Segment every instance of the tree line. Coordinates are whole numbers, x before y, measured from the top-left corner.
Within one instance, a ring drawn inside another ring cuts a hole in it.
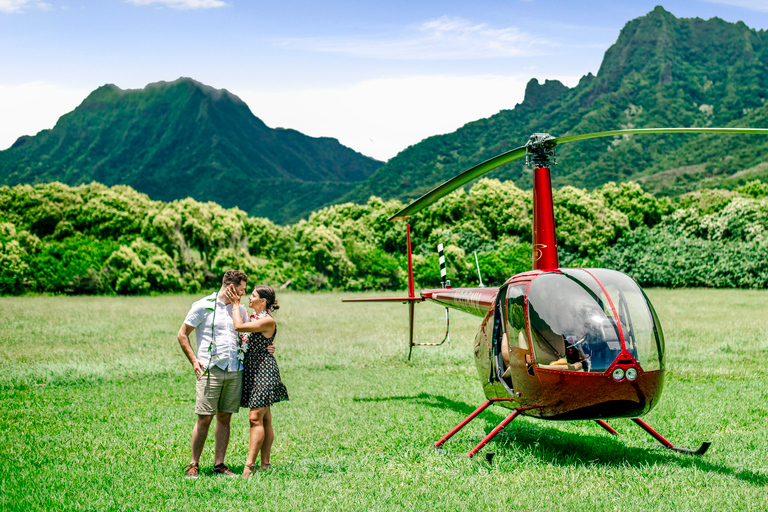
[[[39,292],[74,294],[141,294],[171,291],[199,292],[216,286],[224,270],[235,267],[248,273],[252,281],[310,291],[336,289],[353,291],[404,289],[407,285],[405,224],[387,220],[404,206],[400,201],[371,197],[366,204],[349,203],[323,208],[296,224],[280,226],[264,218],[251,217],[238,208],[226,209],[215,203],[186,199],[169,202],[155,201],[127,186],[108,187],[97,183],[72,187],[59,183],[0,187],[0,294]],[[553,192],[561,266],[600,266],[626,272],[644,286],[766,287],[768,283],[768,185],[756,180],[734,190],[704,189],[673,200],[653,197],[635,183],[609,183],[591,191],[566,186]],[[467,191],[456,191],[411,219],[416,286],[440,286],[436,245],[443,242],[452,286],[476,286],[475,253],[485,285],[498,285],[516,273],[531,269],[531,194],[509,182],[483,178]]]

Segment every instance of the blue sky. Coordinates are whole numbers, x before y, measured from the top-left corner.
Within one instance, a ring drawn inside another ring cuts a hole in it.
[[[522,101],[525,84],[531,79],[558,79],[572,87],[583,74],[597,73],[603,55],[629,20],[649,13],[658,3],[677,17],[721,18],[730,22],[743,21],[752,28],[768,30],[768,0],[573,1],[487,0],[370,0],[366,1],[268,0],[0,0],[0,150],[9,147],[18,137],[53,127],[59,116],[74,109],[93,89],[110,82],[124,89],[143,88],[146,84],[185,76],[239,95],[268,126],[293,128],[313,136],[330,136],[366,155],[385,160],[430,135],[450,132],[470,121],[489,116]]]

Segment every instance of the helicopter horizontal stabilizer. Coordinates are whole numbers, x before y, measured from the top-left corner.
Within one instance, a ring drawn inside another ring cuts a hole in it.
[[[407,303],[409,307],[409,354],[408,359],[410,360],[412,352],[413,346],[439,346],[450,340],[449,331],[449,320],[448,307],[445,308],[446,328],[445,335],[441,342],[433,343],[414,342],[414,335],[415,309],[415,303],[422,302],[428,298],[423,293],[417,296],[415,292],[415,286],[413,274],[412,252],[410,230],[410,225],[406,223],[407,231],[407,250],[408,272],[408,297],[400,297],[366,298],[346,299],[342,299],[342,302],[396,302]],[[449,282],[445,279],[445,262],[441,244],[439,248],[441,271],[441,279],[444,286]],[[431,298],[434,290],[429,290]],[[449,288],[442,291],[451,291]]]
[[[342,302],[401,302],[405,303],[410,301],[415,302],[421,302],[425,300],[423,297],[387,297],[383,298],[369,298],[347,299],[342,299]]]

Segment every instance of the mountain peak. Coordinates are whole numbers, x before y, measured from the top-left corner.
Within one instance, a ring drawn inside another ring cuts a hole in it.
[[[523,105],[533,108],[540,108],[559,98],[570,89],[558,80],[545,80],[543,84],[539,84],[537,78],[533,78],[527,83],[523,103]]]
[[[61,117],[54,128],[32,137],[21,138],[0,156],[0,185],[57,180],[72,185],[96,181],[107,185],[126,184],[157,199],[166,201],[191,197],[201,200],[213,200],[226,207],[238,206],[255,215],[266,215],[278,221],[294,220],[370,176],[382,163],[358,153],[333,139],[310,137],[294,130],[278,130],[270,128],[254,115],[243,101],[224,89],[217,89],[187,77],[182,77],[171,82],[161,81],[148,84],[144,88],[123,90],[111,83],[96,89],[73,111]]]

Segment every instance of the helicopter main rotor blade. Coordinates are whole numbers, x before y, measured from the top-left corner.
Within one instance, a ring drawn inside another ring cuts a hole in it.
[[[616,130],[578,135],[574,135],[557,138],[554,140],[559,144],[569,142],[594,138],[622,135],[658,133],[732,133],[751,134],[768,134],[768,129],[764,128],[718,128],[714,127],[708,128],[703,127],[699,128],[645,128]]]
[[[465,171],[440,185],[410,204],[388,220],[404,220],[469,182],[482,175],[500,166],[520,158],[526,155],[526,146],[522,146],[492,158]],[[609,136],[640,134],[665,133],[720,133],[743,134],[768,134],[768,128],[729,128],[704,127],[700,128],[646,128],[615,130],[568,136],[553,139],[556,144]]]
[[[418,199],[394,215],[388,220],[404,220],[425,207],[431,204],[467,183],[484,174],[500,166],[525,156],[526,152],[526,147],[522,146],[501,154],[464,171],[458,175],[435,188]]]

